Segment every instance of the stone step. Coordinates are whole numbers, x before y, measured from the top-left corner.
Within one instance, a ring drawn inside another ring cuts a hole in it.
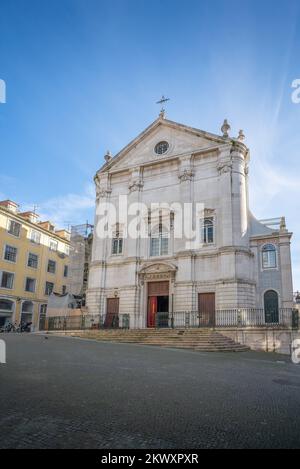
[[[222,334],[211,329],[164,329],[160,330],[154,329],[128,330],[104,330],[82,331],[77,331],[72,333],[73,336],[85,337],[101,341],[125,343],[133,343],[152,346],[167,348],[167,347],[174,348],[191,349],[197,351],[241,352],[248,350],[248,347],[242,345],[227,337]]]

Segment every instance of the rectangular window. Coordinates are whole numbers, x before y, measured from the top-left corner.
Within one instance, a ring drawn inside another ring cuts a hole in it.
[[[45,287],[45,295],[50,295],[52,292],[54,288],[54,283],[50,282],[46,282]]]
[[[169,233],[168,231],[164,231],[163,226],[160,224],[157,231],[153,231],[155,232],[151,235],[150,244],[150,256],[159,256],[168,255],[169,249]]]
[[[38,266],[38,255],[37,255],[33,253],[29,253],[28,258],[28,267],[35,268],[39,267]]]
[[[11,220],[9,220],[8,234],[9,233],[13,235],[13,236],[18,237],[20,236],[21,226],[21,224],[15,221]]]
[[[62,294],[65,294],[66,292],[66,285],[63,285],[62,288]]]
[[[114,238],[113,237],[112,244],[112,253],[113,255],[120,254],[122,253],[123,245],[123,239],[118,236]]]
[[[4,259],[11,262],[16,262],[17,254],[17,248],[7,245],[5,247]]]
[[[168,255],[168,237],[166,235],[162,234],[161,239],[161,255]]]
[[[52,260],[50,260],[48,261],[48,265],[47,272],[50,273],[55,274],[56,268],[56,262]]]
[[[30,238],[31,242],[36,244],[40,244],[41,237],[41,233],[36,230],[31,230],[31,233]]]
[[[14,278],[14,274],[12,273],[3,271],[1,277],[1,287],[4,288],[12,289],[13,287]]]
[[[68,277],[68,267],[66,264],[64,267],[64,277]]]
[[[33,292],[34,294],[35,290],[36,280],[32,278],[28,278],[27,276],[25,286],[25,291],[29,292]]]
[[[56,240],[50,239],[50,243],[49,246],[51,251],[57,251],[58,247],[58,242]]]
[[[151,237],[151,241],[150,254],[152,256],[158,256],[159,254],[159,238],[157,237]]]

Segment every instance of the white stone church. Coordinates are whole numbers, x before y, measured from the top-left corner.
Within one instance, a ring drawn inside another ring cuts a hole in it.
[[[250,154],[241,131],[236,139],[229,136],[230,127],[225,119],[220,136],[168,120],[162,111],[158,118],[115,156],[106,155],[104,164],[95,175],[96,193],[96,206],[95,229],[87,295],[87,305],[90,313],[103,315],[109,326],[110,318],[116,315],[128,318],[131,328],[153,327],[158,313],[177,313],[185,311],[205,313],[205,325],[215,325],[219,313],[238,308],[254,308],[263,310],[265,322],[276,322],[279,308],[292,308],[293,296],[290,247],[291,233],[286,229],[284,216],[277,220],[258,221],[250,212],[248,190],[248,173]],[[137,236],[130,236],[124,218],[124,210],[120,206],[120,197],[127,197],[128,208],[141,204],[148,209],[139,215],[143,224],[147,226],[147,236],[138,233],[141,228],[137,226]],[[196,241],[191,243],[184,233],[180,236],[175,234],[179,213],[174,206],[193,207],[189,213],[190,222],[196,233]],[[103,207],[107,207],[107,214],[112,206],[121,211],[123,220],[106,218],[107,237],[97,228],[103,217]],[[154,204],[164,204],[170,208],[152,208]],[[200,212],[194,207],[198,204],[202,207]]]

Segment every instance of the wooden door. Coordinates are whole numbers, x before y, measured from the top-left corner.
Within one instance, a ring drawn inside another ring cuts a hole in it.
[[[215,324],[215,293],[199,293],[198,298],[198,304],[199,322],[199,326],[208,327],[213,327]]]
[[[112,328],[116,327],[116,329],[119,325],[119,298],[107,298],[107,311],[105,320],[104,325],[104,327]]]
[[[154,327],[156,326],[156,322],[157,304],[157,296],[150,296],[148,299],[148,306],[147,323],[147,327]]]

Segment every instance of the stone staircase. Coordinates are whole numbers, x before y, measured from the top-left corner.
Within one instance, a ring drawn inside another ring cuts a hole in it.
[[[236,342],[222,334],[212,329],[133,329],[129,330],[119,329],[102,329],[100,330],[90,330],[69,332],[69,335],[102,341],[128,343],[132,343],[155,346],[174,348],[192,349],[197,351],[214,352],[222,351],[223,352],[236,352],[247,351],[249,348]]]

